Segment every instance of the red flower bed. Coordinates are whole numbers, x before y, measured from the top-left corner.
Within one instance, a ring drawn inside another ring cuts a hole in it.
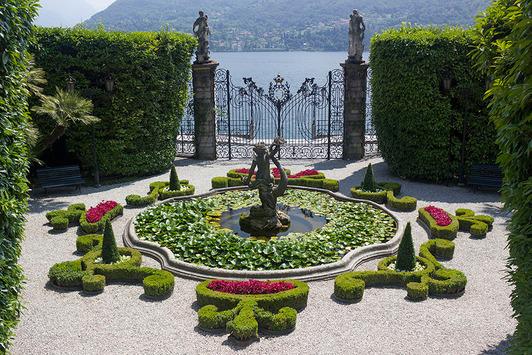
[[[249,174],[249,169],[245,168],[242,168],[238,169],[233,170],[237,173],[245,174]]]
[[[446,226],[452,223],[452,221],[448,214],[443,209],[435,207],[436,206],[429,206],[424,209],[430,214],[432,218],[434,218],[438,226]]]
[[[222,292],[234,294],[272,294],[292,289],[296,287],[292,283],[281,281],[277,282],[261,281],[252,279],[245,281],[236,281],[214,280],[209,283],[207,287],[212,290]]]
[[[87,211],[86,216],[87,221],[91,223],[95,223],[101,220],[101,219],[107,212],[111,210],[117,206],[117,202],[113,201],[103,201],[94,207],[92,207]]]
[[[306,169],[308,170],[304,170],[292,175],[289,175],[289,178],[299,178],[307,176],[318,175],[319,173],[319,171],[312,169]]]

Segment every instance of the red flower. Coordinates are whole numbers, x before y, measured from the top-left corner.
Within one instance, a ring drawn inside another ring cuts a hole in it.
[[[108,212],[117,206],[117,202],[113,201],[101,201],[97,206],[93,207],[90,208],[86,213],[86,220],[91,223],[95,223],[101,220],[102,217]]]
[[[452,223],[452,220],[447,213],[442,209],[431,205],[426,207],[425,208],[425,209],[431,216],[436,221],[437,225],[442,226],[446,226]]]
[[[306,169],[308,170],[304,170],[292,175],[289,175],[289,178],[298,178],[306,176],[310,176],[319,174],[319,171],[312,169]]]
[[[237,173],[246,174],[250,173],[249,172],[249,169],[245,168],[241,168],[233,170]]]
[[[293,284],[289,282],[280,281],[276,282],[255,280],[252,279],[245,281],[212,280],[207,286],[210,289],[216,291],[234,294],[269,294],[281,292],[295,288]]]

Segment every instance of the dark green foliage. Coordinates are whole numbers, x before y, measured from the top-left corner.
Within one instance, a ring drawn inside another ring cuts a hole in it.
[[[63,88],[69,75],[76,79],[76,90],[84,97],[91,99],[94,104],[94,115],[102,120],[90,127],[80,125],[72,128],[67,134],[67,147],[78,156],[84,168],[91,169],[95,162],[93,150],[93,135],[101,175],[142,175],[164,171],[169,167],[175,156],[176,135],[186,102],[187,86],[190,74],[190,60],[196,41],[189,35],[165,32],[157,33],[124,33],[77,29],[39,28],[37,32],[38,45],[34,50],[36,64],[47,72],[48,84],[44,93],[49,94],[55,92],[56,87]],[[50,130],[46,118],[34,115],[34,119],[41,130],[46,132]],[[106,92],[105,81],[110,75],[115,82],[113,92]]]
[[[107,220],[105,226],[103,237],[102,248],[102,255],[103,263],[107,264],[111,264],[116,263],[120,260],[120,255],[118,251],[114,234],[110,220]]]
[[[365,174],[364,179],[361,186],[361,189],[367,192],[376,192],[377,190],[377,184],[375,180],[373,171],[371,163],[370,163],[367,168]]]
[[[176,171],[175,166],[172,166],[170,171],[169,186],[169,190],[172,191],[179,191],[180,189],[180,184],[178,176]]]
[[[495,131],[487,116],[487,110],[482,100],[484,92],[485,77],[475,69],[472,61],[468,56],[473,44],[471,32],[460,28],[412,27],[388,30],[372,38],[370,60],[372,71],[372,118],[376,128],[380,150],[391,171],[398,176],[439,182],[454,179],[461,174],[461,148],[462,132],[465,128],[464,163],[463,170],[467,173],[472,163],[494,163],[497,150],[494,138]],[[452,78],[450,91],[443,89],[443,77]]]
[[[66,210],[54,210],[47,213],[46,217],[52,226],[54,231],[64,231],[68,229],[69,225],[78,225],[81,216],[85,211],[85,204],[81,203],[69,205]]]
[[[81,260],[77,260],[75,261],[69,261],[56,264],[50,268],[48,275],[51,282],[56,286],[69,288],[72,287],[78,287],[82,285],[82,279],[85,274],[82,268]]]
[[[103,235],[99,234],[89,234],[87,235],[79,236],[76,241],[76,251],[79,253],[85,254],[95,248],[101,248],[103,239]]]
[[[359,188],[359,187],[350,188],[351,194],[353,197],[358,199],[369,200],[379,204],[382,204],[386,202],[387,191],[386,190],[374,192],[368,192]]]
[[[175,280],[174,276],[170,272],[163,270],[158,270],[150,268],[140,268],[143,269],[150,269],[145,271],[150,276],[146,276],[143,280],[143,285],[146,296],[153,298],[161,298],[169,296],[172,292],[174,288]]]
[[[415,269],[416,263],[416,258],[415,251],[412,238],[411,227],[410,222],[408,222],[405,229],[398,251],[396,264],[395,266],[396,270],[407,271],[411,271]]]
[[[239,307],[239,311],[235,317],[230,321],[226,324],[227,331],[231,333],[236,339],[241,340],[246,340],[258,337],[258,329],[259,325],[255,317],[254,311],[254,307],[257,305],[255,301],[251,300],[244,300],[240,302]]]
[[[28,60],[27,55],[27,47],[32,39],[32,22],[37,13],[37,0],[3,0],[0,4],[0,143],[0,353],[6,352],[13,335],[12,331],[17,323],[21,308],[19,300],[23,276],[21,268],[17,263],[20,252],[25,220],[24,215],[27,209],[28,183],[26,178],[28,171],[28,157],[27,134],[29,126],[28,105],[28,91],[25,85]]]
[[[510,281],[515,287],[511,294],[512,305],[518,324],[511,340],[510,354],[524,354],[532,350],[532,282],[532,143],[531,109],[532,105],[532,42],[530,38],[532,10],[532,2],[528,0],[496,0],[488,9],[483,17],[478,18],[475,31],[477,48],[474,53],[474,58],[487,75],[493,79],[490,89],[487,93],[490,107],[490,117],[497,130],[497,141],[500,151],[498,162],[503,172],[503,184],[502,193],[506,209],[511,212],[511,219],[507,227],[509,231],[508,243],[510,255],[508,262]]]
[[[136,195],[136,194],[126,196],[126,202],[128,206],[138,207],[142,207],[153,204],[157,199],[162,200],[174,197],[193,195],[195,191],[195,186],[191,185],[188,180],[179,180],[180,188],[174,191],[169,188],[170,182],[160,181],[154,182],[150,184],[150,192],[145,196]],[[181,187],[186,187],[182,190]]]
[[[228,177],[215,177],[211,179],[211,184],[213,189],[221,188],[225,188],[228,187]]]

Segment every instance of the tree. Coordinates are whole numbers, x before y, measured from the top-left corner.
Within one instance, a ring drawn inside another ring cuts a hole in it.
[[[106,222],[104,232],[102,246],[102,251],[101,255],[104,264],[111,264],[120,261],[120,255],[118,251],[114,234],[110,220],[108,219]]]
[[[363,191],[375,192],[377,189],[377,184],[375,180],[371,163],[367,167],[364,179],[361,187]]]
[[[176,171],[175,166],[172,166],[170,173],[170,181],[169,190],[173,191],[177,191],[181,188],[179,179]]]
[[[35,150],[36,157],[43,152],[62,136],[63,136],[67,129],[72,126],[78,124],[89,125],[100,121],[97,117],[91,115],[93,109],[93,105],[91,101],[82,97],[75,92],[64,91],[58,88],[55,96],[42,96],[41,101],[41,105],[33,107],[32,111],[49,117],[55,122],[56,126],[51,132],[40,139]]]
[[[406,227],[400,244],[396,261],[396,270],[407,271],[414,271],[416,264],[416,258],[415,251],[412,238],[410,221]]]

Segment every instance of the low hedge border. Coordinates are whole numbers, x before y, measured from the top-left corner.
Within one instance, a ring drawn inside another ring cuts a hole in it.
[[[103,235],[99,234],[89,234],[87,235],[83,235],[78,237],[76,241],[76,251],[79,253],[84,254],[90,251],[95,248],[101,248],[103,239]]]
[[[107,220],[112,220],[118,216],[123,214],[123,207],[121,204],[117,204],[114,208],[107,212],[98,222],[92,223],[88,222],[86,218],[86,211],[83,212],[80,217],[79,222],[81,228],[85,233],[92,234],[102,232],[104,227]]]
[[[418,218],[427,225],[430,232],[431,238],[439,238],[448,240],[452,240],[456,238],[459,227],[459,222],[457,218],[451,214],[447,213],[452,221],[450,225],[444,226],[439,226],[434,218],[423,207],[418,210]]]
[[[484,215],[476,215],[475,212],[469,209],[460,208],[455,211],[456,217],[459,223],[459,230],[462,231],[468,232],[475,238],[485,238],[488,231],[492,229],[492,226],[494,222],[494,218],[490,216]]]
[[[158,181],[150,183],[149,187],[149,191],[147,195],[143,196],[133,194],[126,196],[126,202],[127,206],[134,207],[144,207],[150,205],[154,203],[159,199],[163,200],[164,199],[172,197],[190,195],[194,194],[196,188],[192,185],[190,185],[188,180],[180,180],[180,184],[185,186],[188,188],[184,191],[178,191],[182,194],[166,197],[170,193],[175,193],[171,191],[168,191],[169,182],[165,181]],[[162,192],[166,189],[167,193]],[[165,197],[161,198],[162,193]]]
[[[308,285],[302,281],[287,280],[297,286],[293,289],[273,294],[249,295],[231,294],[211,290],[206,286],[213,280],[207,280],[197,285],[196,290],[198,304],[202,306],[198,312],[199,328],[209,331],[226,329],[233,337],[239,340],[248,340],[258,337],[259,330],[275,334],[287,334],[296,328],[297,312],[306,306],[308,297]]]
[[[417,301],[425,300],[429,296],[441,296],[446,297],[460,295],[464,290],[467,283],[467,278],[461,271],[452,269],[445,269],[436,259],[432,251],[438,256],[452,257],[450,250],[454,251],[454,243],[447,240],[440,240],[436,239],[422,245],[417,261],[425,266],[424,270],[411,272],[400,272],[388,269],[388,265],[396,260],[396,256],[387,257],[378,262],[378,271],[358,271],[345,273],[336,277],[334,287],[334,297],[340,301],[350,303],[361,301],[365,287],[384,286],[394,286],[405,287],[407,291],[407,296],[410,300]]]
[[[388,209],[400,212],[409,212],[414,211],[417,207],[417,199],[410,196],[405,196],[400,198],[396,197],[401,193],[401,184],[394,182],[382,182],[376,184],[383,190],[374,192],[364,191],[360,189],[360,186],[351,187],[351,195],[355,198],[372,201],[381,204],[385,204]]]
[[[116,264],[96,264],[95,260],[101,256],[101,250],[99,246],[94,246],[95,241],[99,240],[102,235],[90,235],[79,237],[84,239],[83,247],[77,249],[87,250],[91,244],[93,246],[84,256],[77,260],[64,262],[53,265],[50,269],[48,274],[51,284],[60,288],[75,289],[81,289],[86,292],[94,293],[103,291],[106,284],[113,282],[121,282],[138,283],[142,282],[144,289],[144,295],[149,298],[160,299],[168,297],[173,291],[175,283],[174,276],[168,271],[146,267],[141,267],[142,258],[141,254],[137,250],[129,248],[118,248],[119,254],[130,256],[130,259]]]
[[[86,206],[82,203],[70,204],[66,209],[53,210],[47,213],[46,217],[50,224],[51,224],[54,231],[66,231],[70,225],[76,225],[79,221],[81,216],[86,210]]]
[[[339,191],[339,181],[334,179],[313,177],[309,176],[310,177],[298,178],[288,178],[288,185],[295,186],[302,186],[320,188],[335,192]],[[245,185],[240,178],[228,177],[215,177],[211,179],[211,184],[213,189],[239,186],[243,186]]]
[[[172,191],[167,188],[169,187],[165,187],[159,190],[159,200],[165,200],[170,198],[184,196],[193,195],[195,192],[195,186],[189,184],[185,185],[182,181],[180,186],[186,187],[182,190],[176,191]]]

